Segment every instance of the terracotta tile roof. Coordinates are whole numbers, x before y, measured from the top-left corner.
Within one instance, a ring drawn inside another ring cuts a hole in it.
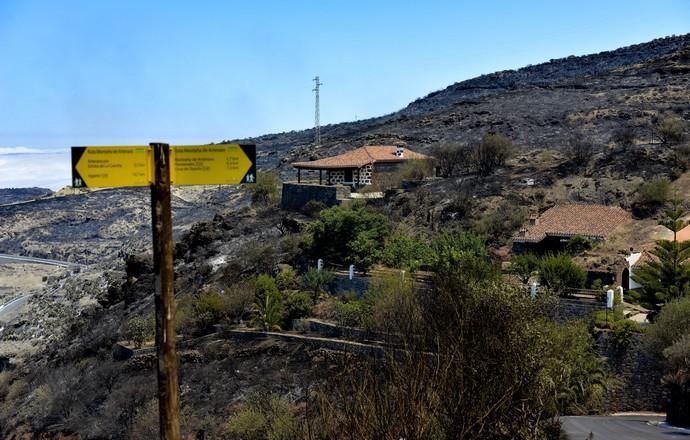
[[[527,223],[513,239],[514,242],[538,243],[548,236],[565,237],[572,237],[578,235],[592,239],[605,239],[620,225],[628,219],[629,215],[619,207],[611,207],[600,205],[566,204],[554,206],[540,215],[535,225]]]
[[[368,164],[376,162],[401,162],[412,159],[431,159],[431,157],[420,153],[417,153],[406,148],[404,150],[403,157],[396,157],[396,152],[397,146],[390,145],[388,146],[364,146],[359,148],[336,156],[305,162],[296,162],[292,164],[293,167],[307,169],[328,169],[351,168],[359,168]]]

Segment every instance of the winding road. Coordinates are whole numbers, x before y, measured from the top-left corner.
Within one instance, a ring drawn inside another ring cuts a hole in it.
[[[570,416],[561,418],[562,428],[568,440],[675,440],[679,439],[690,440],[690,430],[672,427],[664,424],[665,416],[639,415],[627,415],[625,416]]]
[[[7,263],[41,264],[74,269],[78,268],[80,269],[86,267],[85,265],[57,260],[4,254],[0,254],[0,264]],[[16,298],[9,302],[0,306],[0,322],[6,322],[12,319],[14,313],[15,313],[30,300],[33,295],[27,294]]]
[[[57,260],[40,258],[34,257],[28,257],[11,255],[5,254],[0,254],[0,265],[4,262],[17,262],[22,263],[43,264],[56,266],[70,268],[82,268],[86,266],[76,263]]]

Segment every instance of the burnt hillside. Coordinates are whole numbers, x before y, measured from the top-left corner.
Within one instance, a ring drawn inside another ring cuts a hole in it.
[[[632,127],[644,141],[653,138],[649,127],[655,117],[664,112],[674,112],[689,120],[690,34],[663,38],[611,51],[578,57],[572,56],[518,69],[499,72],[459,82],[417,100],[395,113],[362,121],[328,125],[322,128],[323,147],[316,151],[313,145],[313,129],[266,135],[241,140],[258,144],[260,167],[290,169],[284,165],[294,161],[327,156],[348,148],[377,143],[401,143],[423,152],[442,141],[465,143],[474,141],[489,131],[501,132],[512,138],[515,144],[524,149],[541,148],[562,148],[573,131],[580,131],[601,143],[607,143],[613,131],[622,127]]]

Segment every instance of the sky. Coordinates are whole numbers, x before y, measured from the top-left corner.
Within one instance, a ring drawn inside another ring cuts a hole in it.
[[[70,145],[127,145],[161,141],[173,144],[196,144],[313,127],[314,115],[313,76],[321,77],[321,123],[326,124],[367,118],[397,111],[413,100],[458,81],[499,70],[511,69],[572,55],[589,54],[690,31],[690,2],[685,0],[623,1],[434,1],[255,1],[0,0],[0,186],[25,186],[41,180],[60,187],[64,170],[59,163]],[[18,166],[28,159],[36,162],[33,171]],[[47,169],[40,168],[35,155],[41,152]]]

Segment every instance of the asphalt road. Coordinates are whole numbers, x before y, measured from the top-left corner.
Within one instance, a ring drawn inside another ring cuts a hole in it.
[[[0,263],[7,262],[33,263],[38,264],[44,264],[63,267],[83,267],[83,265],[75,263],[61,261],[57,260],[29,257],[17,256],[4,254],[0,254]]]
[[[639,415],[641,416],[574,416],[561,418],[562,428],[568,440],[672,440],[677,439],[690,440],[690,430],[657,425],[664,421],[665,417]]]
[[[31,299],[32,295],[25,295],[11,301],[8,303],[0,306],[0,322],[8,322],[15,316],[17,311],[23,306]]]

